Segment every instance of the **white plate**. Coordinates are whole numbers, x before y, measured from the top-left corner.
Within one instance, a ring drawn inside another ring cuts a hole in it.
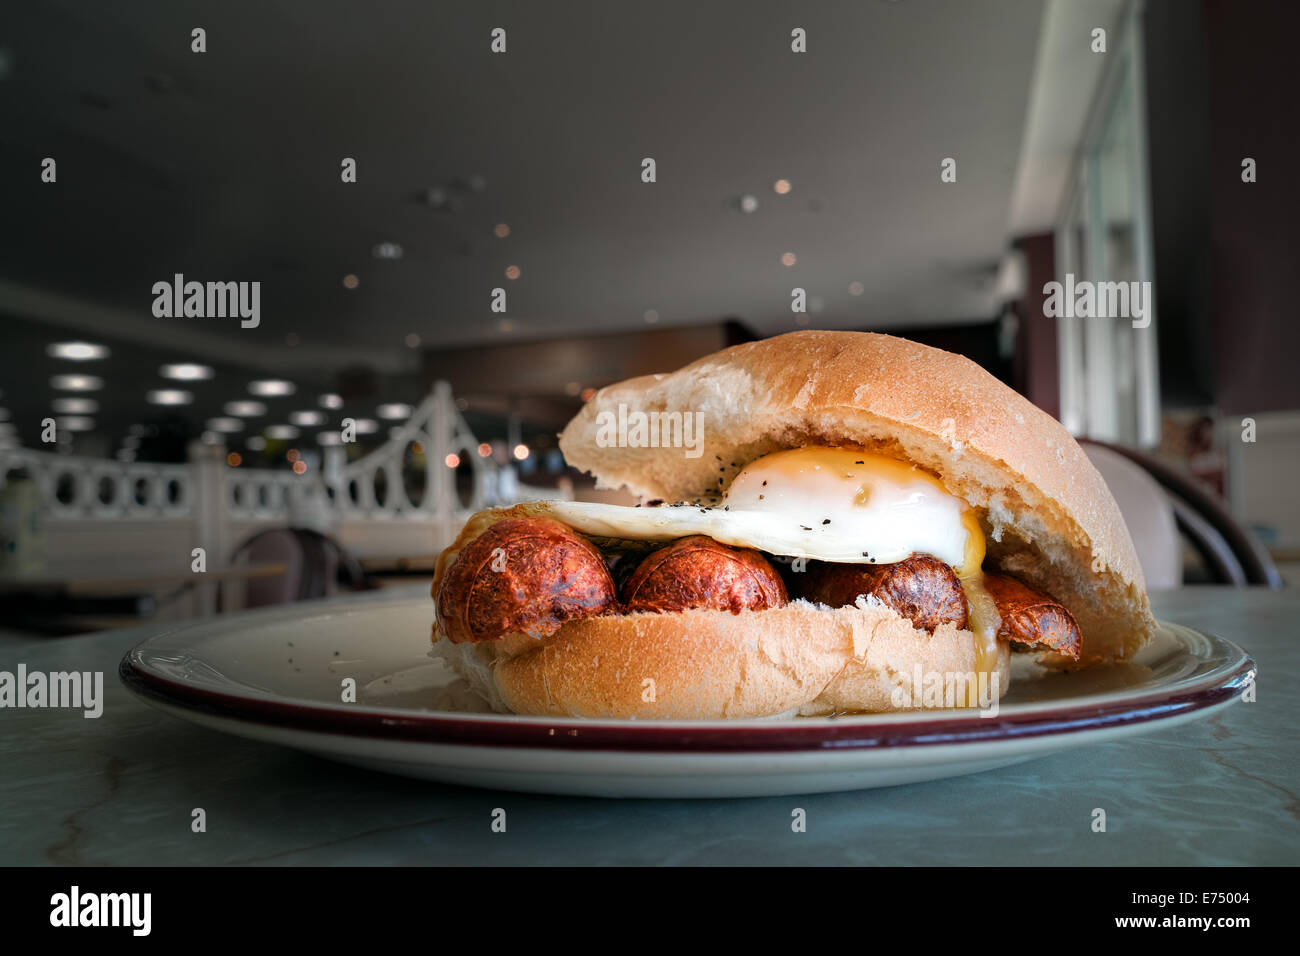
[[[219,617],[160,633],[131,650],[122,661],[120,676],[132,691],[171,714],[204,726],[379,770],[438,781],[503,789],[586,795],[644,797],[718,797],[811,793],[895,785],[988,770],[1076,746],[1130,736],[1209,716],[1234,702],[1254,675],[1254,662],[1234,643],[1166,623],[1155,641],[1123,665],[1070,674],[1044,674],[1025,660],[1016,660],[1012,686],[995,717],[967,709],[849,717],[693,722],[539,718],[489,713],[440,662],[429,658],[432,601],[418,600],[289,606]],[[342,682],[356,680],[357,703],[342,703]]]

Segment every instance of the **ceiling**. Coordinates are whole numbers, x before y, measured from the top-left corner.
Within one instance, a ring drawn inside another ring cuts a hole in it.
[[[283,373],[326,386],[333,371],[358,364],[413,379],[420,357],[404,340],[417,334],[421,349],[646,327],[648,310],[664,327],[737,318],[761,335],[794,328],[790,289],[806,288],[815,326],[865,328],[988,320],[994,312],[993,276],[1007,243],[1044,10],[1042,0],[863,0],[841,3],[476,3],[226,2],[197,12],[174,3],[89,4],[47,0],[10,14],[0,52],[0,315],[54,328],[15,336],[0,361],[5,379],[52,374],[40,342],[63,334],[142,344],[172,359]],[[151,287],[179,272],[190,279],[262,282],[261,325],[242,330],[236,320],[153,317]],[[40,183],[41,159],[56,157],[58,183]],[[507,29],[507,53],[489,52],[490,30]],[[957,158],[957,183],[939,182],[943,158]],[[358,182],[340,182],[342,158],[357,159]],[[806,29],[808,53],[790,52],[792,28]],[[508,292],[505,317],[489,309],[497,286]],[[207,53],[189,51],[195,26],[206,29]],[[640,181],[644,157],[657,161],[657,183]],[[401,259],[375,258],[380,243],[400,244]],[[737,208],[745,193],[758,200],[752,214]]]

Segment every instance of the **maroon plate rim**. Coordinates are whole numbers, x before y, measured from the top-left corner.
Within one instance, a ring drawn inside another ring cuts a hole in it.
[[[806,723],[781,722],[768,725],[719,723],[675,725],[669,722],[592,722],[577,718],[516,718],[506,715],[486,715],[475,718],[416,712],[405,714],[362,710],[348,711],[287,701],[269,700],[199,688],[149,672],[133,660],[139,646],[123,657],[118,673],[126,687],[147,700],[208,715],[284,729],[418,743],[515,748],[689,753],[774,752],[876,749],[961,744],[1060,735],[1161,721],[1218,705],[1239,694],[1256,673],[1256,664],[1239,646],[1220,638],[1213,639],[1241,654],[1239,662],[1228,671],[1204,675],[1205,683],[1096,705],[1071,705],[984,718],[940,712],[931,718],[866,723],[850,720],[810,720]]]

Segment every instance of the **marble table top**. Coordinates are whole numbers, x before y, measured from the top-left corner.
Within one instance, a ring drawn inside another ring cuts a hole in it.
[[[510,793],[453,787],[383,775],[199,728],[140,703],[117,681],[116,667],[124,652],[155,629],[147,627],[68,638],[0,637],[0,670],[103,670],[105,709],[100,719],[84,719],[80,711],[0,709],[0,864],[110,865],[261,864],[882,864],[1193,865],[1300,864],[1300,592],[1193,587],[1152,596],[1158,616],[1222,635],[1244,646],[1259,663],[1258,701],[1235,705],[1220,715],[1143,737],[1078,749],[978,775],[887,789],[818,795],[737,800],[623,801]],[[491,831],[492,811],[501,806],[509,814],[506,834]],[[791,832],[791,809],[807,811],[807,832]],[[191,832],[191,810],[205,808],[207,831]],[[1107,833],[1092,832],[1092,810],[1107,811]],[[387,596],[409,596],[423,587],[385,591]]]

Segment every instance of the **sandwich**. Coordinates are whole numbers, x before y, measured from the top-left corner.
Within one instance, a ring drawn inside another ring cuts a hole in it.
[[[433,583],[435,652],[497,711],[517,714],[636,719],[712,719],[831,715],[985,706],[1007,693],[1012,654],[1028,654],[1041,667],[1070,669],[1126,659],[1156,630],[1136,553],[1115,500],[1079,445],[1056,420],[964,357],[895,337],[859,332],[801,331],[728,348],[667,374],[640,377],[600,389],[563,431],[559,444],[568,464],[595,475],[597,487],[626,488],[640,498],[636,505],[550,500],[479,511],[438,558]]]

